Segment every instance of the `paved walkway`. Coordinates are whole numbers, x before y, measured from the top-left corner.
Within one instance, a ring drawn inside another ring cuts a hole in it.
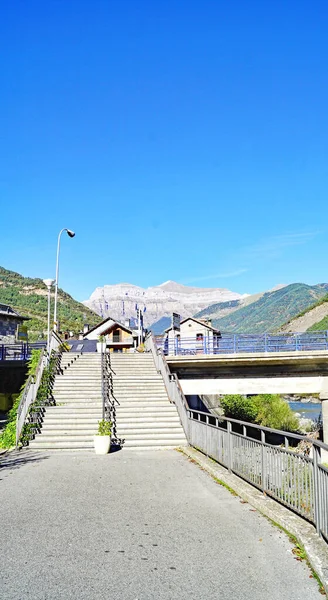
[[[306,565],[295,560],[290,541],[263,517],[213,481],[207,474],[176,451],[135,451],[125,450],[103,457],[92,454],[41,454],[28,451],[3,457],[0,473],[1,521],[1,550],[0,597],[6,600],[214,600],[305,600],[322,600],[317,585]]]

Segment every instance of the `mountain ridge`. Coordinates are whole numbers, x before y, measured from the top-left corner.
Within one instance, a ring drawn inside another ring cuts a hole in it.
[[[172,312],[178,312],[183,317],[192,315],[217,300],[227,301],[242,298],[243,295],[224,288],[193,288],[170,280],[158,286],[153,286],[145,288],[131,284],[122,284],[106,285],[96,288],[88,300],[82,302],[102,317],[111,316],[120,321],[136,315],[136,305],[142,309],[146,308],[144,315],[144,322],[147,327],[162,318],[171,316]]]
[[[221,318],[214,318],[212,323],[222,331],[233,333],[261,333],[279,330],[285,323],[302,311],[306,309],[327,294],[328,284],[318,284],[314,286],[310,286],[302,283],[294,283],[274,291],[263,293],[260,298],[255,301],[234,311],[230,314]]]

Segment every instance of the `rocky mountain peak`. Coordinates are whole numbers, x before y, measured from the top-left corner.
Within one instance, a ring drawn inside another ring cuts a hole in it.
[[[146,309],[144,315],[145,325],[149,325],[164,316],[171,316],[172,312],[178,312],[183,317],[190,316],[215,302],[223,302],[231,300],[239,300],[242,295],[223,288],[197,288],[188,286],[169,280],[157,286],[144,288],[131,284],[123,283],[98,287],[84,304],[92,309],[103,317],[110,316],[121,321],[127,318],[136,316],[136,305],[143,310]]]

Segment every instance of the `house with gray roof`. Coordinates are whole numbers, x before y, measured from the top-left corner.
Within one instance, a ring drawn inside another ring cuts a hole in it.
[[[29,317],[25,317],[19,314],[16,310],[12,309],[9,305],[4,304],[0,304],[0,343],[5,344],[9,343],[14,343],[17,341],[18,327],[25,321],[29,320]]]

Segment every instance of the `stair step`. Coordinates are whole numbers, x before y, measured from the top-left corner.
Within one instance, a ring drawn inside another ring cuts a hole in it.
[[[121,424],[117,424],[117,430],[119,436],[128,436],[130,440],[131,436],[142,436],[146,437],[150,435],[158,436],[165,435],[173,438],[177,435],[184,435],[183,429],[180,424],[179,424],[174,427],[166,426],[166,427],[161,424],[157,426],[151,424],[149,427],[145,427],[145,423],[143,426],[137,427],[135,425],[127,426],[122,426]]]
[[[138,430],[131,432],[127,432],[126,435],[128,435],[129,439],[160,439],[164,437],[168,437],[172,439],[176,438],[181,439],[179,438],[185,439],[185,435],[181,426],[177,432],[173,428],[173,433],[170,428],[166,431],[148,429],[142,430]],[[118,435],[120,435],[120,427],[117,427]]]
[[[29,443],[29,447],[33,449],[49,449],[53,450],[58,449],[62,450],[71,449],[81,449],[81,450],[89,448],[92,449],[94,448],[94,444],[93,440],[84,440],[82,439],[77,441],[61,440],[57,441],[53,440],[46,440],[42,441],[40,436]]]
[[[77,401],[73,402],[68,400],[66,402],[62,402],[53,407],[56,411],[63,409],[71,408],[72,409],[82,409],[85,411],[93,409],[96,410],[102,410],[103,404],[102,402]],[[47,412],[52,409],[48,408],[47,407],[46,414]]]
[[[66,436],[69,438],[73,438],[82,436],[85,437],[96,435],[98,429],[98,425],[97,423],[88,427],[84,426],[84,427],[65,428],[65,425],[58,425],[54,428],[49,427],[44,425],[40,434],[43,439],[46,436],[57,437]]]
[[[63,441],[72,442],[93,442],[93,437],[97,432],[80,432],[82,433],[77,432],[73,434],[71,432],[66,435],[61,432],[54,432],[48,431],[45,433],[38,434],[34,440],[34,444],[40,440],[40,442],[48,442],[55,443]]]
[[[53,395],[55,399],[59,399],[58,400],[67,398],[72,399],[77,399],[81,398],[88,399],[88,398],[92,399],[97,398],[102,399],[102,393],[100,392],[86,391],[76,392],[68,391],[70,392],[60,391],[61,392],[56,391]]]
[[[81,418],[91,418],[102,419],[102,406],[94,409],[87,407],[80,408],[72,407],[59,407],[53,412],[49,412],[51,409],[47,409],[45,418],[50,418],[54,417],[59,419],[74,418],[80,419]]]
[[[98,424],[98,422],[101,418],[101,416],[92,418],[87,416],[81,416],[74,418],[68,418],[64,415],[62,415],[62,418],[54,417],[47,416],[43,424],[42,429],[51,428],[57,426],[59,427],[64,426],[68,427],[83,426],[93,426]]]
[[[164,408],[156,410],[152,407],[148,408],[136,409],[126,409],[119,407],[116,410],[117,417],[122,421],[125,421],[131,419],[157,419],[178,418],[178,414],[175,407],[169,408],[168,409]]]
[[[144,447],[151,448],[156,446],[157,447],[167,448],[168,447],[177,447],[184,446],[188,445],[186,440],[179,440],[167,438],[164,438],[159,440],[151,439],[153,440],[143,440],[145,439],[137,440],[128,440],[126,439],[123,447],[131,448],[136,447]]]

